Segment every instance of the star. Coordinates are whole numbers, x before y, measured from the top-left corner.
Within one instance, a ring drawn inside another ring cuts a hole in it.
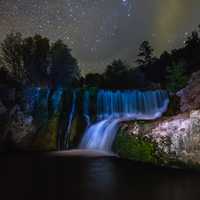
[[[140,43],[144,40],[149,40],[151,41],[157,55],[159,55],[162,51],[170,49],[172,45],[177,46],[183,39],[180,35],[187,37],[194,26],[197,27],[200,14],[199,9],[200,5],[200,1],[194,0],[180,2],[180,0],[169,0],[166,2],[154,0],[149,1],[121,0],[42,0],[0,0],[0,40],[2,41],[9,32],[21,32],[24,38],[38,33],[49,38],[51,43],[59,39],[63,40],[72,50],[73,57],[76,57],[83,71],[91,72],[96,71],[100,72],[104,71],[105,67],[115,59],[120,58],[131,63],[135,60]]]

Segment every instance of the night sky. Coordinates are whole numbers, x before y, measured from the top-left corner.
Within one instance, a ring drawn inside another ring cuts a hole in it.
[[[102,72],[107,64],[116,58],[120,58],[132,64],[134,63],[137,54],[137,50],[140,44],[144,40],[148,40],[152,43],[157,55],[162,51],[182,46],[185,39],[192,30],[196,29],[200,21],[200,0],[0,0],[0,41],[4,38],[6,34],[12,31],[16,32],[20,32],[25,36],[29,36],[38,33],[49,38],[53,41],[60,39],[64,40],[73,51],[73,55],[77,58],[81,67],[83,73],[92,72]]]

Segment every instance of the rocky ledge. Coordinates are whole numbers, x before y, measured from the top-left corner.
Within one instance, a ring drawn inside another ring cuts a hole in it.
[[[192,163],[200,165],[200,71],[193,73],[186,87],[184,88],[176,94],[180,99],[180,105],[178,113],[176,112],[171,116],[168,115],[154,121],[137,121],[127,122],[123,123],[119,131],[119,135],[116,140],[116,144],[115,149],[117,149],[118,153],[124,157],[131,158],[137,158],[137,154],[139,154],[138,159],[144,154],[144,161],[154,161],[154,157],[163,157],[160,155],[164,155],[164,159],[171,159],[178,160],[185,163]],[[128,154],[131,152],[131,148],[133,149],[132,154]],[[135,142],[135,145],[132,144]],[[127,147],[128,142],[129,146]],[[142,150],[145,148],[145,151]],[[141,145],[143,145],[141,149]],[[149,154],[147,153],[149,150]]]
[[[130,138],[135,138],[139,137],[144,139],[146,141],[150,141],[153,145],[157,145],[157,149],[154,150],[164,153],[170,159],[174,159],[186,162],[186,163],[191,162],[196,164],[196,163],[200,164],[200,110],[195,110],[187,113],[180,114],[176,116],[162,118],[158,120],[150,122],[141,121],[129,122],[123,123],[120,130],[120,133],[125,135]]]

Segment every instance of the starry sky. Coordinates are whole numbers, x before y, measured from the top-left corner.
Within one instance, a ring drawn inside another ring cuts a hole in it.
[[[82,70],[83,74],[90,72],[102,72],[107,64],[112,62],[112,60],[120,58],[133,65],[136,58],[139,46],[143,40],[149,40],[152,44],[157,56],[164,50],[168,50],[182,46],[184,41],[192,30],[196,29],[200,21],[200,0],[0,0],[0,41],[4,39],[6,34],[12,32],[20,32],[25,36],[29,36],[38,33],[49,38],[53,41],[60,39],[64,40],[72,50],[73,55],[77,58]]]

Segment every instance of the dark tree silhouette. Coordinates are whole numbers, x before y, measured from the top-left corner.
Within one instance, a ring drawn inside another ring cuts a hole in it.
[[[197,64],[193,62],[195,62],[199,63],[200,61],[200,39],[197,31],[193,31],[192,33],[187,39],[185,43],[185,48],[183,50],[185,59],[189,62],[187,63],[191,65],[193,64]]]
[[[21,81],[24,77],[23,59],[22,52],[23,48],[22,47],[22,37],[20,33],[10,33],[12,34],[8,34],[3,42],[2,41],[1,47],[2,57],[1,57],[3,65],[13,74],[16,80]]]
[[[107,86],[109,88],[114,88],[112,89],[119,88],[123,88],[126,77],[127,71],[128,73],[129,66],[119,59],[120,60],[114,60],[111,65],[108,65],[103,75],[105,80],[105,86]]]
[[[103,84],[103,76],[97,73],[90,73],[85,76],[84,84],[89,87],[98,87],[98,88],[102,86]]]
[[[187,39],[185,43],[186,47],[192,49],[200,48],[199,47],[200,43],[200,39],[197,31],[193,31],[189,37]]]
[[[80,73],[77,61],[71,54],[71,49],[69,49],[67,45],[66,45],[60,40],[59,40],[53,44],[51,48],[51,54],[50,52],[51,58],[50,75],[52,82],[54,85],[58,85],[66,87],[72,85],[77,79],[78,81],[80,77]]]
[[[108,78],[117,77],[126,72],[127,72],[128,68],[129,68],[128,65],[127,65],[122,61],[120,59],[118,60],[114,60],[111,65],[108,65],[104,74],[105,78]]]
[[[138,63],[138,67],[131,68],[124,62],[120,60],[114,60],[111,64],[107,66],[105,72],[102,74],[93,73],[89,74],[84,78],[80,76],[80,72],[77,61],[72,55],[70,48],[60,40],[50,45],[48,38],[37,35],[23,39],[20,33],[12,33],[8,35],[1,45],[0,67],[4,67],[9,70],[10,77],[22,83],[27,83],[28,80],[35,84],[50,84],[54,86],[72,87],[70,86],[79,87],[84,86],[91,87],[95,87],[107,89],[146,89],[158,87],[167,88],[172,81],[170,77],[174,78],[172,75],[173,73],[178,76],[182,73],[179,66],[174,67],[173,63],[180,63],[184,60],[184,65],[180,65],[185,74],[189,75],[196,71],[200,70],[200,37],[199,35],[200,29],[199,25],[199,32],[194,30],[185,42],[185,44],[182,48],[174,49],[170,52],[163,52],[159,58],[153,57],[153,49],[148,41],[144,41],[140,46],[137,63]],[[5,74],[3,70],[1,74]]]
[[[185,86],[187,82],[187,78],[185,74],[185,71],[183,65],[179,63],[180,64],[173,63],[172,65],[168,66],[167,71],[167,81],[168,79],[167,85],[167,89],[171,92],[176,92],[181,89]]]
[[[0,85],[3,85],[4,87],[6,86],[10,87],[8,86],[12,86],[12,87],[17,85],[19,83],[14,79],[15,78],[11,76],[11,73],[9,73],[8,69],[7,69],[4,67],[0,67]]]
[[[144,43],[143,41],[139,48],[139,52],[138,57],[139,57],[136,61],[137,63],[141,65],[150,64],[152,62],[153,56],[153,51],[154,51],[149,42],[148,41],[144,41]]]
[[[0,65],[6,67],[10,71],[14,78],[22,83],[30,83],[36,85],[46,85],[50,83],[55,83],[52,85],[71,86],[77,86],[81,83],[77,82],[80,78],[80,71],[78,66],[77,61],[71,54],[71,50],[60,40],[59,40],[50,46],[49,39],[40,35],[37,35],[23,39],[20,33],[12,33],[7,35],[6,39],[2,42],[1,46]]]
[[[24,67],[26,70],[28,78],[32,83],[37,84],[45,84],[47,83],[48,73],[47,69],[49,65],[49,52],[50,50],[49,39],[41,36],[40,35],[36,35],[33,37],[29,37],[24,39],[23,44],[23,53]]]

